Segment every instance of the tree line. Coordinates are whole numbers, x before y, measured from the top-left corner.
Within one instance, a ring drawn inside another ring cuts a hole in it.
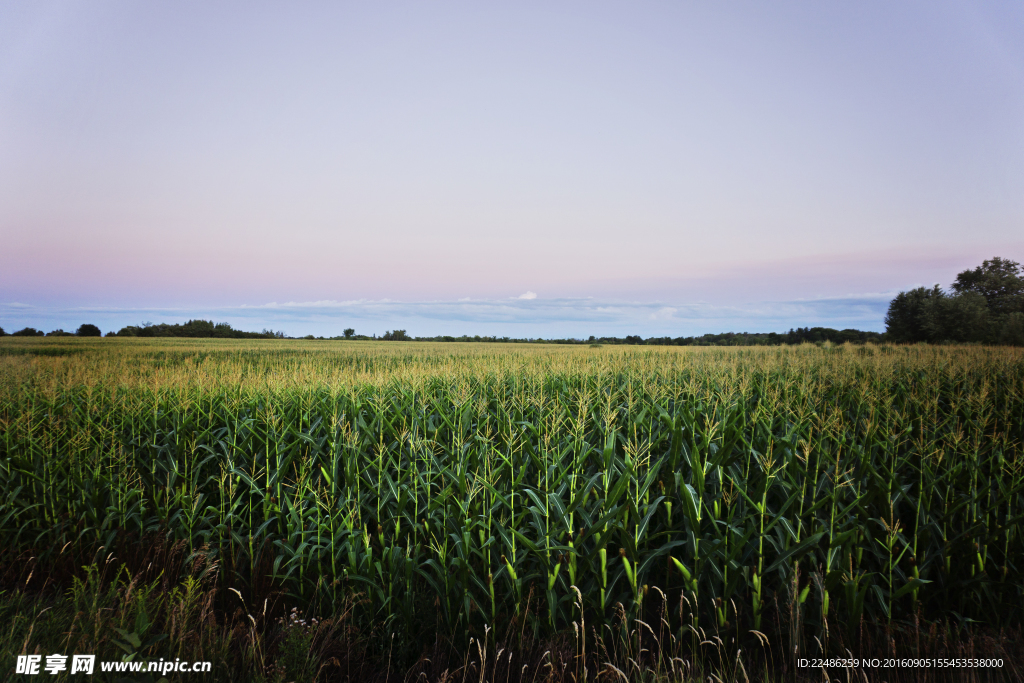
[[[640,345],[665,346],[732,346],[787,345],[829,342],[835,344],[849,343],[883,342],[886,336],[881,333],[851,329],[838,330],[825,327],[792,328],[787,333],[723,333],[684,337],[657,337],[643,338],[637,335],[621,337],[603,337],[547,339],[470,335],[453,336],[447,335],[415,337],[400,329],[390,330],[381,336],[356,334],[354,328],[346,328],[341,336],[327,337],[308,335],[301,338],[309,340],[355,340],[513,343]],[[229,324],[202,320],[191,320],[183,324],[144,324],[123,327],[117,332],[107,332],[106,337],[168,337],[191,338],[273,339],[287,339],[283,332],[267,330],[260,332],[247,332],[233,329]],[[58,330],[47,333],[29,327],[14,333],[10,336],[103,336],[98,327],[86,323],[73,334]],[[0,327],[0,336],[4,336],[4,330]]]
[[[282,339],[287,337],[283,332],[264,329],[262,332],[248,332],[234,329],[227,323],[216,323],[204,320],[190,320],[183,324],[161,324],[143,323],[137,326],[122,327],[118,332],[110,331],[105,337],[164,337],[197,338],[256,339]],[[31,327],[27,327],[13,333],[9,336],[43,337],[64,336],[97,337],[105,336],[97,326],[90,324],[83,324],[73,333],[59,329],[46,333]],[[0,336],[6,336],[5,331],[0,326]]]
[[[1018,262],[996,257],[984,261],[981,266],[960,272],[947,293],[937,284],[930,288],[922,287],[899,293],[890,303],[885,320],[887,339],[897,343],[925,342],[930,343],[976,343],[1024,346],[1024,274]]]
[[[644,338],[640,336],[549,339],[471,335],[413,337],[404,329],[389,330],[381,337],[356,334],[353,328],[345,328],[342,335],[328,339],[402,341],[638,345],[665,346],[769,346],[819,343],[979,343],[1024,346],[1024,269],[1015,261],[996,257],[975,268],[960,272],[947,292],[937,285],[900,292],[890,303],[885,319],[886,333],[846,329],[840,330],[824,327],[804,327],[792,329],[785,333],[724,333],[693,336]],[[229,324],[203,320],[190,320],[184,324],[144,323],[107,333],[107,337],[161,337],[251,339],[284,339],[286,334],[265,329],[261,332],[236,331]],[[73,333],[60,329],[47,333],[30,327],[14,332],[11,336],[64,336],[97,337],[103,335],[96,325],[83,324]],[[325,339],[308,335],[304,339]],[[0,337],[6,334],[0,326]]]
[[[849,343],[862,344],[868,342],[880,343],[884,341],[883,333],[850,329],[839,330],[823,327],[793,328],[784,333],[737,333],[733,332],[683,337],[654,337],[644,338],[638,335],[630,335],[623,337],[601,337],[591,336],[587,339],[571,338],[556,339],[499,337],[495,336],[466,335],[460,336],[408,337],[403,329],[386,334],[383,339],[402,340],[456,342],[576,344],[676,346],[771,346],[829,342],[835,344]]]
[[[90,324],[82,324],[74,333],[70,332],[65,332],[62,328],[46,333],[31,327],[27,327],[12,333],[10,336],[15,336],[38,337],[36,336],[59,337],[75,336],[84,337],[98,337],[102,336],[102,332],[97,326]],[[0,327],[0,336],[7,336],[2,327]]]
[[[117,333],[111,332],[106,336],[129,337],[166,337],[199,338],[250,339],[283,339],[286,335],[282,332],[265,329],[261,332],[249,332],[233,329],[229,323],[216,323],[205,320],[190,320],[183,324],[170,324],[162,323],[158,324],[144,323],[138,326],[128,326],[121,328]]]

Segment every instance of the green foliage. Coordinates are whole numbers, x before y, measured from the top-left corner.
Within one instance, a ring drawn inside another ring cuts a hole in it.
[[[97,655],[93,679],[157,683],[157,677],[150,673],[136,674],[129,678],[113,679],[100,672],[99,661],[175,660],[213,661],[217,681],[262,681],[260,662],[233,655],[231,648],[235,623],[230,620],[218,627],[210,608],[213,600],[212,586],[208,580],[205,585],[188,575],[179,583],[169,585],[161,576],[144,581],[138,576],[130,576],[121,568],[115,570],[110,562],[103,561],[84,566],[83,575],[76,577],[66,591],[26,593],[21,585],[14,590],[0,592],[0,661],[4,671],[14,671],[14,656],[26,651],[47,654],[87,653]],[[61,682],[80,679],[66,671],[45,679]]]
[[[131,631],[123,628],[116,628],[112,629],[122,638],[122,641],[111,640],[112,643],[123,651],[122,661],[134,661],[136,657],[151,649],[154,645],[167,638],[167,634],[150,634],[152,623],[146,609],[146,596],[140,594],[135,597],[139,603],[137,609],[134,627]]]
[[[988,310],[983,296],[976,292],[968,292],[952,296],[948,295],[936,285],[933,289],[921,288],[901,293],[891,302],[885,319],[888,337],[894,342],[903,343],[925,342],[938,343],[945,341],[964,342],[981,341],[985,338],[988,322]]]
[[[1003,324],[1000,330],[1000,343],[1008,345],[1019,346],[1024,346],[1024,313],[1020,312],[1014,312],[1007,315]]]
[[[75,334],[81,337],[99,337],[103,335],[101,331],[97,326],[90,324],[82,324],[77,330]]]
[[[465,335],[458,337],[451,336],[415,337],[419,341],[558,344],[586,344],[594,343],[614,345],[679,346],[772,346],[827,342],[835,344],[851,343],[855,344],[878,343],[884,339],[881,333],[851,329],[837,330],[832,328],[814,327],[790,329],[787,333],[736,333],[732,332],[702,335],[698,337],[653,337],[645,339],[638,335],[630,335],[623,338],[590,336],[587,340],[573,339],[532,339]]]
[[[163,323],[155,325],[148,323],[144,323],[139,326],[127,326],[118,331],[116,336],[149,338],[158,337],[197,338],[240,339],[266,339],[283,338],[285,334],[265,329],[260,333],[235,330],[227,323],[219,323],[215,324],[211,321],[199,320],[190,320],[183,324],[169,324]]]
[[[407,334],[405,330],[395,330],[393,331],[388,331],[383,335],[382,340],[387,341],[411,341],[411,338]]]
[[[291,612],[277,620],[281,633],[274,662],[270,669],[270,679],[276,681],[304,681],[313,680],[317,673],[317,661],[314,650],[314,638],[318,624],[317,618],[313,617],[307,621],[297,608],[292,608]]]
[[[364,623],[396,635],[395,651],[414,660],[439,633],[467,638],[518,623],[541,635],[564,631],[582,613],[590,624],[613,624],[618,609],[636,618],[657,587],[691,607],[670,618],[676,641],[740,629],[771,630],[773,604],[800,615],[791,634],[770,633],[806,653],[817,639],[828,649],[828,624],[854,635],[861,624],[952,615],[1017,628],[1022,623],[1024,546],[1019,523],[1024,504],[1024,359],[1016,349],[881,348],[868,355],[833,346],[766,349],[546,349],[518,353],[380,344],[380,348],[324,343],[253,354],[241,347],[200,376],[195,358],[151,348],[148,356],[130,356],[126,368],[157,367],[137,386],[110,374],[115,355],[73,361],[104,369],[103,381],[85,385],[29,376],[12,360],[0,396],[0,495],[9,502],[0,519],[3,547],[50,561],[70,541],[116,552],[134,535],[164,531],[193,550],[217,554],[226,580],[246,593],[270,576],[299,605],[334,610],[361,595],[356,611]],[[284,639],[282,652],[306,648],[300,633]],[[357,368],[345,381],[325,373],[340,366]],[[264,368],[252,384],[240,383],[241,372]],[[317,378],[270,384],[265,377]],[[55,377],[80,377],[66,366]]]
[[[44,332],[31,327],[27,327],[15,332],[10,336],[24,336],[28,337],[39,336],[44,336]]]
[[[1019,324],[1013,315],[1024,313],[1024,283],[1018,263],[997,257],[974,269],[961,272],[952,286],[953,294],[948,294],[937,285],[930,289],[922,288],[900,293],[891,302],[885,319],[888,338],[892,341],[906,343],[974,342],[1015,345],[1024,343],[1017,329]]]
[[[996,314],[1006,314],[1014,312],[1024,312],[1024,273],[1017,262],[996,257],[991,260],[985,260],[981,266],[959,273],[956,280],[951,286],[954,291],[961,294],[971,292],[978,293],[984,297],[991,311]]]
[[[929,341],[982,342],[986,340],[989,321],[989,311],[984,296],[975,292],[967,292],[958,295],[942,297],[935,301],[936,309],[933,314],[933,327]]]
[[[355,331],[354,328],[345,328],[343,332],[345,339],[350,339],[355,335]]]
[[[941,289],[936,285],[933,289],[919,288],[906,292],[900,292],[890,304],[885,319],[887,334],[890,339],[897,342],[910,343],[928,340],[929,335],[936,326],[934,320],[935,300],[945,296]]]

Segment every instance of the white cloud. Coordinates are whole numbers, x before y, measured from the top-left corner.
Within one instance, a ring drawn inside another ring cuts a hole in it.
[[[518,299],[523,300],[532,300],[537,298],[537,294],[531,291],[527,291],[519,296]]]
[[[650,320],[668,320],[673,319],[678,310],[677,308],[665,306],[651,313],[649,317]]]

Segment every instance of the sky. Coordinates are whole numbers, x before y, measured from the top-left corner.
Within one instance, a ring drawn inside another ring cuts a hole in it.
[[[411,335],[472,334],[521,337],[672,336],[822,326],[882,331],[887,304],[898,290],[953,282],[957,273],[996,255],[1024,262],[1024,4],[1015,1],[803,2],[302,2],[13,2],[0,3],[0,328],[72,329],[88,321],[106,331],[131,324],[210,319],[243,329],[332,336],[351,326],[363,335],[405,328]]]

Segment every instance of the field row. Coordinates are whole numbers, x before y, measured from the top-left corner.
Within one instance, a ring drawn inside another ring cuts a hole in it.
[[[534,629],[557,632],[582,616],[601,623],[620,609],[638,615],[646,603],[668,594],[679,635],[754,629],[805,643],[837,629],[852,643],[862,622],[958,616],[995,625],[1022,624],[1024,473],[1024,361],[1017,351],[980,349],[806,349],[702,354],[574,350],[508,356],[496,351],[461,358],[444,352],[367,349],[259,358],[264,386],[203,381],[247,362],[244,348],[185,348],[171,365],[155,370],[144,363],[169,360],[165,349],[124,347],[146,378],[133,382],[88,383],[88,365],[129,363],[93,350],[77,355],[10,354],[0,410],[0,495],[10,502],[0,520],[4,545],[45,558],[70,544],[116,553],[119,545],[161,530],[217,557],[231,586],[242,587],[268,571],[300,604],[339,605],[354,592],[364,593],[366,616],[412,638],[440,625],[451,633],[504,624],[531,608]],[[309,377],[325,377],[358,364],[392,364],[367,382],[269,382],[283,366],[298,363]]]

